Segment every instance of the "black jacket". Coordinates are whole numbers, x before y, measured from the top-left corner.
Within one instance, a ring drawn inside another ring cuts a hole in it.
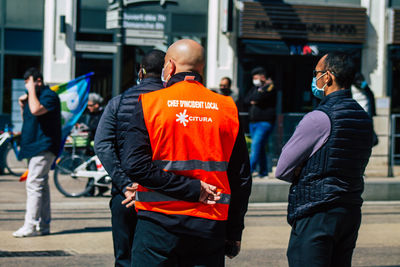
[[[131,184],[132,182],[122,169],[120,157],[123,141],[125,140],[126,132],[131,117],[138,100],[139,95],[157,90],[163,88],[161,80],[158,78],[145,78],[140,84],[130,88],[122,94],[112,98],[106,107],[98,125],[98,130],[95,136],[95,151],[100,160],[112,179],[112,194],[123,194],[125,187]]]
[[[289,197],[288,216],[288,221],[290,225],[297,219],[338,206],[357,206],[361,207],[363,201],[361,197],[364,186],[363,175],[371,153],[372,145],[372,135],[373,131],[371,118],[368,115],[357,103],[351,96],[350,90],[340,90],[330,94],[323,99],[317,109],[327,114],[331,122],[331,133],[326,143],[311,157],[306,161],[298,179],[294,181],[290,189]]]
[[[273,84],[271,85],[267,85],[261,88],[253,87],[245,97],[244,102],[245,105],[249,106],[249,118],[250,122],[265,121],[272,123],[274,123],[276,118],[276,100],[277,96],[276,89]],[[255,101],[255,104],[250,103]]]
[[[244,225],[244,215],[247,210],[248,200],[251,189],[251,179],[248,154],[243,132],[239,130],[229,163],[227,172],[231,191],[231,200],[228,217],[228,221],[218,221],[183,215],[168,215],[156,212],[139,210],[138,216],[158,223],[170,231],[177,234],[182,234],[193,235],[205,238],[217,238],[233,240],[241,240],[241,236]],[[132,180],[148,188],[178,199],[194,202],[198,201],[200,194],[200,180],[174,174],[174,173],[164,171],[156,166],[152,161],[152,150],[149,135],[144,120],[141,102],[139,102],[132,117],[125,140],[122,156],[123,167]],[[178,73],[169,79],[168,86],[184,80],[186,75],[195,76],[195,80],[201,81],[201,76],[195,73]]]

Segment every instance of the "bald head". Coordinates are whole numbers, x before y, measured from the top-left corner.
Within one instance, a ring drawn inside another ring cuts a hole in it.
[[[168,64],[173,65],[167,68],[173,72],[169,73],[171,77],[174,73],[186,72],[196,72],[202,75],[205,63],[204,58],[204,48],[198,43],[192,40],[188,39],[184,39],[174,42],[168,49],[165,57],[165,61],[164,68]]]

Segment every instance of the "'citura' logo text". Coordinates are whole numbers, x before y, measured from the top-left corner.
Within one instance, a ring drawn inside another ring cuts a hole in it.
[[[194,122],[213,122],[211,117],[207,117],[203,116],[204,117],[196,116],[191,116],[187,114],[186,115],[187,111],[186,108],[183,112],[179,112],[179,114],[176,114],[177,119],[175,120],[178,122],[182,124],[186,127],[189,121]]]

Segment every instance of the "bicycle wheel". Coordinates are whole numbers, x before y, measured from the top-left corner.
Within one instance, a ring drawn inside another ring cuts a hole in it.
[[[80,165],[84,163],[84,159],[78,156],[70,155],[66,155],[60,159],[55,168],[54,173],[54,179],[55,185],[58,191],[67,197],[79,197],[84,195],[90,191],[93,187],[93,179],[89,179],[86,177],[77,177],[73,175],[74,170]]]
[[[17,159],[17,157],[15,151],[14,151],[12,143],[8,143],[7,145],[6,158],[5,166],[9,173],[16,176],[21,176],[28,168],[28,163],[26,159],[21,160],[21,161]],[[18,145],[18,149],[19,151],[19,147]]]

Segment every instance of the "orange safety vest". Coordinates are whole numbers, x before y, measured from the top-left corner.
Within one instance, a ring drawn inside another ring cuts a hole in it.
[[[152,151],[152,162],[166,171],[200,180],[216,186],[221,193],[221,199],[214,205],[207,205],[200,202],[189,202],[176,199],[151,190],[142,186],[138,187],[135,206],[137,210],[145,210],[168,214],[194,216],[214,220],[227,220],[231,192],[227,175],[227,168],[239,129],[239,124],[237,108],[231,97],[224,96],[214,93],[206,88],[199,82],[192,80],[184,80],[164,89],[141,95],[144,119],[149,134]]]

